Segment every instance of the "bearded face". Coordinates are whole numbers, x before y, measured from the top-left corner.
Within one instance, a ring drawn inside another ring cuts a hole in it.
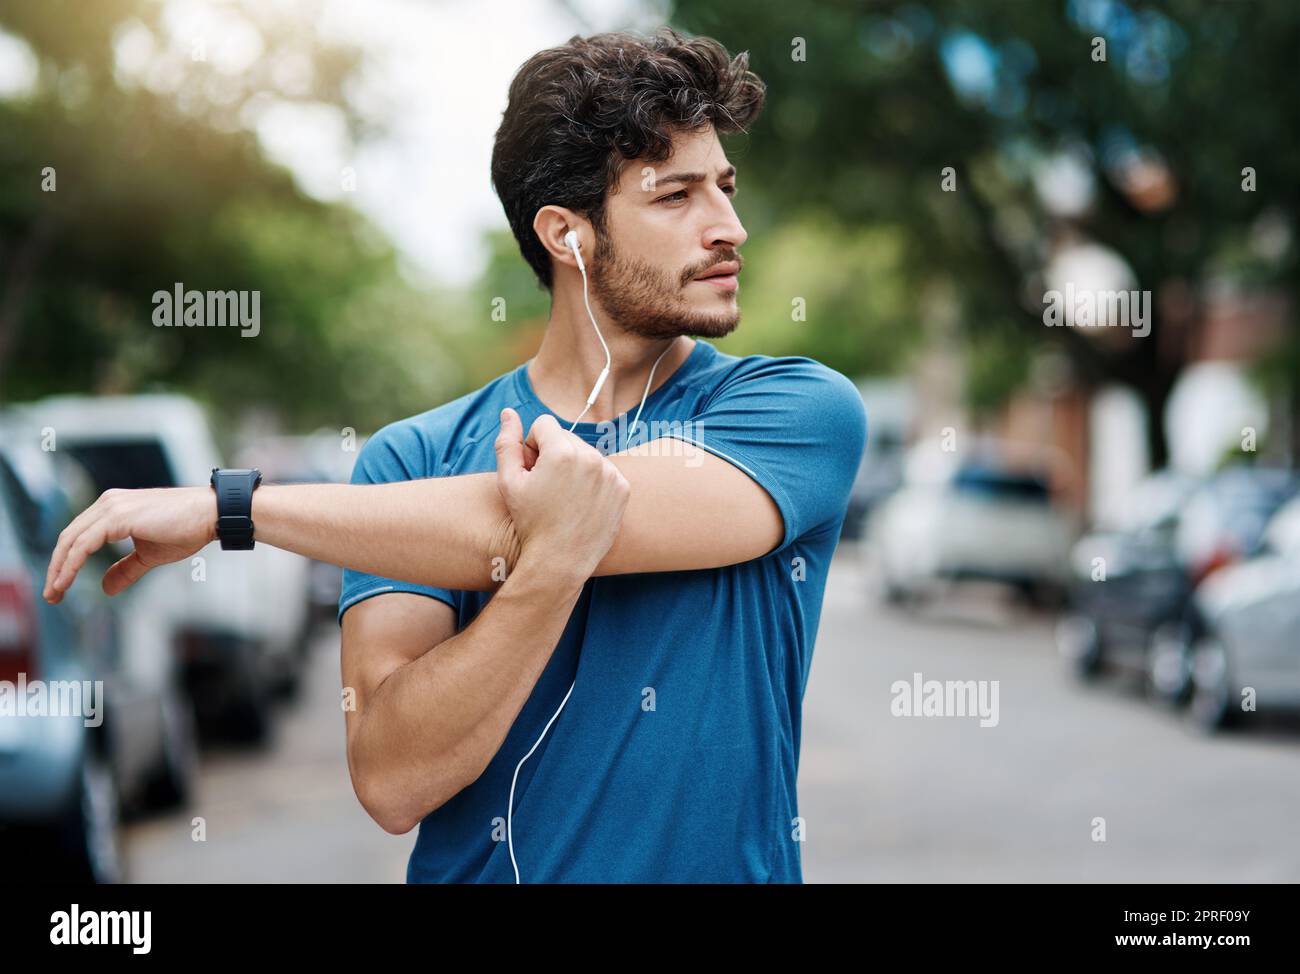
[[[675,270],[616,250],[609,235],[598,233],[595,252],[590,270],[592,292],[611,320],[630,333],[649,339],[670,339],[682,335],[717,339],[730,333],[738,326],[741,316],[734,290],[695,279],[717,264],[727,261],[740,263],[740,257],[731,247],[720,250],[712,258]]]

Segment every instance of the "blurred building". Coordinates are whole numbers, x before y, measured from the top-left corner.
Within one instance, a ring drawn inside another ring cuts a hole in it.
[[[1286,455],[1289,431],[1275,427],[1288,422],[1290,411],[1286,403],[1267,401],[1250,374],[1254,365],[1282,343],[1291,317],[1285,296],[1274,293],[1246,293],[1222,286],[1207,289],[1206,308],[1196,334],[1189,337],[1190,358],[1170,397],[1164,418],[1171,466],[1189,474],[1205,474],[1217,467],[1231,450],[1241,450],[1249,429],[1263,458],[1286,465],[1295,459]],[[1090,388],[1073,375],[1068,366],[1046,352],[1028,383],[1007,401],[992,431],[1006,440],[1037,444],[1061,461],[1052,465],[1052,487],[1059,501],[1070,509],[1090,516],[1115,504],[1150,467],[1144,429],[1146,409],[1134,391],[1118,385]],[[1269,437],[1270,429],[1283,434]]]

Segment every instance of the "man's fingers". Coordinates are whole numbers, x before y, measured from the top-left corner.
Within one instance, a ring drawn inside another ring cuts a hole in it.
[[[61,593],[69,588],[90,554],[102,547],[105,532],[101,522],[97,522],[80,534],[68,549],[66,557],[54,581],[54,588]]]
[[[133,584],[149,571],[151,566],[146,565],[140,557],[136,550],[122,558],[109,568],[102,581],[102,588],[107,595],[114,596]]]
[[[502,483],[513,484],[524,469],[525,459],[525,452],[522,440],[523,429],[521,420],[514,410],[508,407],[502,410],[500,431],[495,442],[498,478]]]
[[[498,437],[498,467],[501,463],[502,437],[506,437],[508,441],[508,447],[511,451],[510,462],[514,466],[514,458],[513,447],[517,442],[520,446],[520,457],[523,470],[529,470],[535,465],[538,455],[536,449],[528,443],[523,442],[523,429],[522,420],[514,409],[507,407],[502,411],[501,431]]]
[[[59,535],[47,569],[45,592],[47,599],[54,594],[54,583],[58,577],[63,564],[66,559],[68,550],[80,534],[81,528],[88,514],[95,508],[94,504],[71,522]]]
[[[52,556],[47,573],[45,594],[47,598],[56,601],[60,591],[56,586],[68,557],[69,552],[81,535],[83,528],[81,523],[89,508],[61,533]]]
[[[560,461],[584,458],[588,455],[598,457],[602,456],[596,448],[576,435],[564,429],[554,417],[548,414],[542,414],[532,425],[524,448],[534,450],[534,462],[539,462],[543,456],[549,455]]]
[[[54,587],[59,593],[64,592],[69,588],[89,556],[109,542],[129,537],[129,530],[107,517],[103,517],[84,530],[69,547],[66,559],[55,580]]]
[[[544,445],[550,442],[555,442],[557,438],[563,439],[564,431],[554,416],[544,413],[535,420],[530,429],[525,444],[538,454],[542,452]]]
[[[46,598],[55,593],[54,584],[60,574],[70,549],[87,527],[99,519],[104,513],[110,493],[106,491],[98,500],[83,511],[60,533],[47,570],[46,585]]]

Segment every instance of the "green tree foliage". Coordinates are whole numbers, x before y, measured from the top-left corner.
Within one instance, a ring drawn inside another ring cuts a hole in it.
[[[1025,336],[1019,353],[1059,341],[1085,382],[1119,381],[1140,393],[1151,415],[1149,438],[1156,463],[1167,455],[1160,419],[1171,387],[1195,347],[1204,321],[1203,285],[1224,274],[1296,296],[1300,93],[1295,64],[1300,50],[1300,5],[1277,0],[1224,4],[1079,0],[991,3],[967,1],[789,4],[768,0],[678,0],[673,22],[751,54],[751,63],[768,84],[768,107],[748,139],[743,170],[748,187],[757,184],[769,212],[830,214],[851,235],[866,227],[888,227],[898,232],[908,307],[901,319],[919,322],[928,279],[947,278],[959,299],[962,320],[977,343],[985,330],[1013,325]],[[1153,335],[1146,339],[1043,326],[1041,271],[1049,243],[1064,233],[1097,241],[1122,255],[1154,300]],[[1034,183],[1043,161],[1067,152],[1090,176],[1094,195],[1086,212],[1066,218],[1046,210]],[[1262,222],[1280,223],[1285,251],[1238,261]],[[1163,201],[1139,184],[1140,162],[1153,158],[1170,178],[1173,194]],[[846,303],[866,284],[854,262],[836,263]],[[872,318],[861,314],[852,323],[869,347]],[[1243,167],[1255,169],[1255,192],[1242,192]],[[940,175],[951,166],[956,190],[944,193]],[[1106,61],[1093,60],[1097,36],[1106,40]],[[984,368],[981,396],[991,394]],[[1003,369],[1009,382],[1022,370]]]
[[[442,345],[430,297],[404,284],[389,243],[353,209],[304,197],[286,171],[268,162],[239,118],[254,97],[336,106],[356,134],[366,130],[343,95],[357,52],[332,47],[263,11],[256,23],[263,51],[252,69],[230,76],[204,60],[188,60],[175,84],[156,90],[118,78],[112,52],[124,29],[145,29],[162,45],[159,5],[118,0],[90,4],[59,0],[37,3],[0,2],[0,29],[25,40],[40,61],[39,80],[30,96],[0,103],[0,399],[18,400],[52,392],[132,392],[164,385],[192,392],[223,412],[246,406],[271,407],[300,429],[322,424],[367,429],[432,405],[463,384],[459,367]],[[188,289],[260,291],[261,332],[245,339],[234,329],[153,327],[153,294],[178,282]],[[310,66],[305,85],[274,71],[286,58]],[[44,191],[48,171],[54,174],[55,192]]]

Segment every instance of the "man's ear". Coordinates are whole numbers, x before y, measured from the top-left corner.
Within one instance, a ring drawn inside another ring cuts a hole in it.
[[[556,262],[577,269],[576,257],[564,241],[565,234],[571,230],[576,231],[585,260],[589,261],[594,245],[594,238],[589,221],[567,208],[554,205],[548,205],[539,209],[534,219],[533,229],[542,245]]]

